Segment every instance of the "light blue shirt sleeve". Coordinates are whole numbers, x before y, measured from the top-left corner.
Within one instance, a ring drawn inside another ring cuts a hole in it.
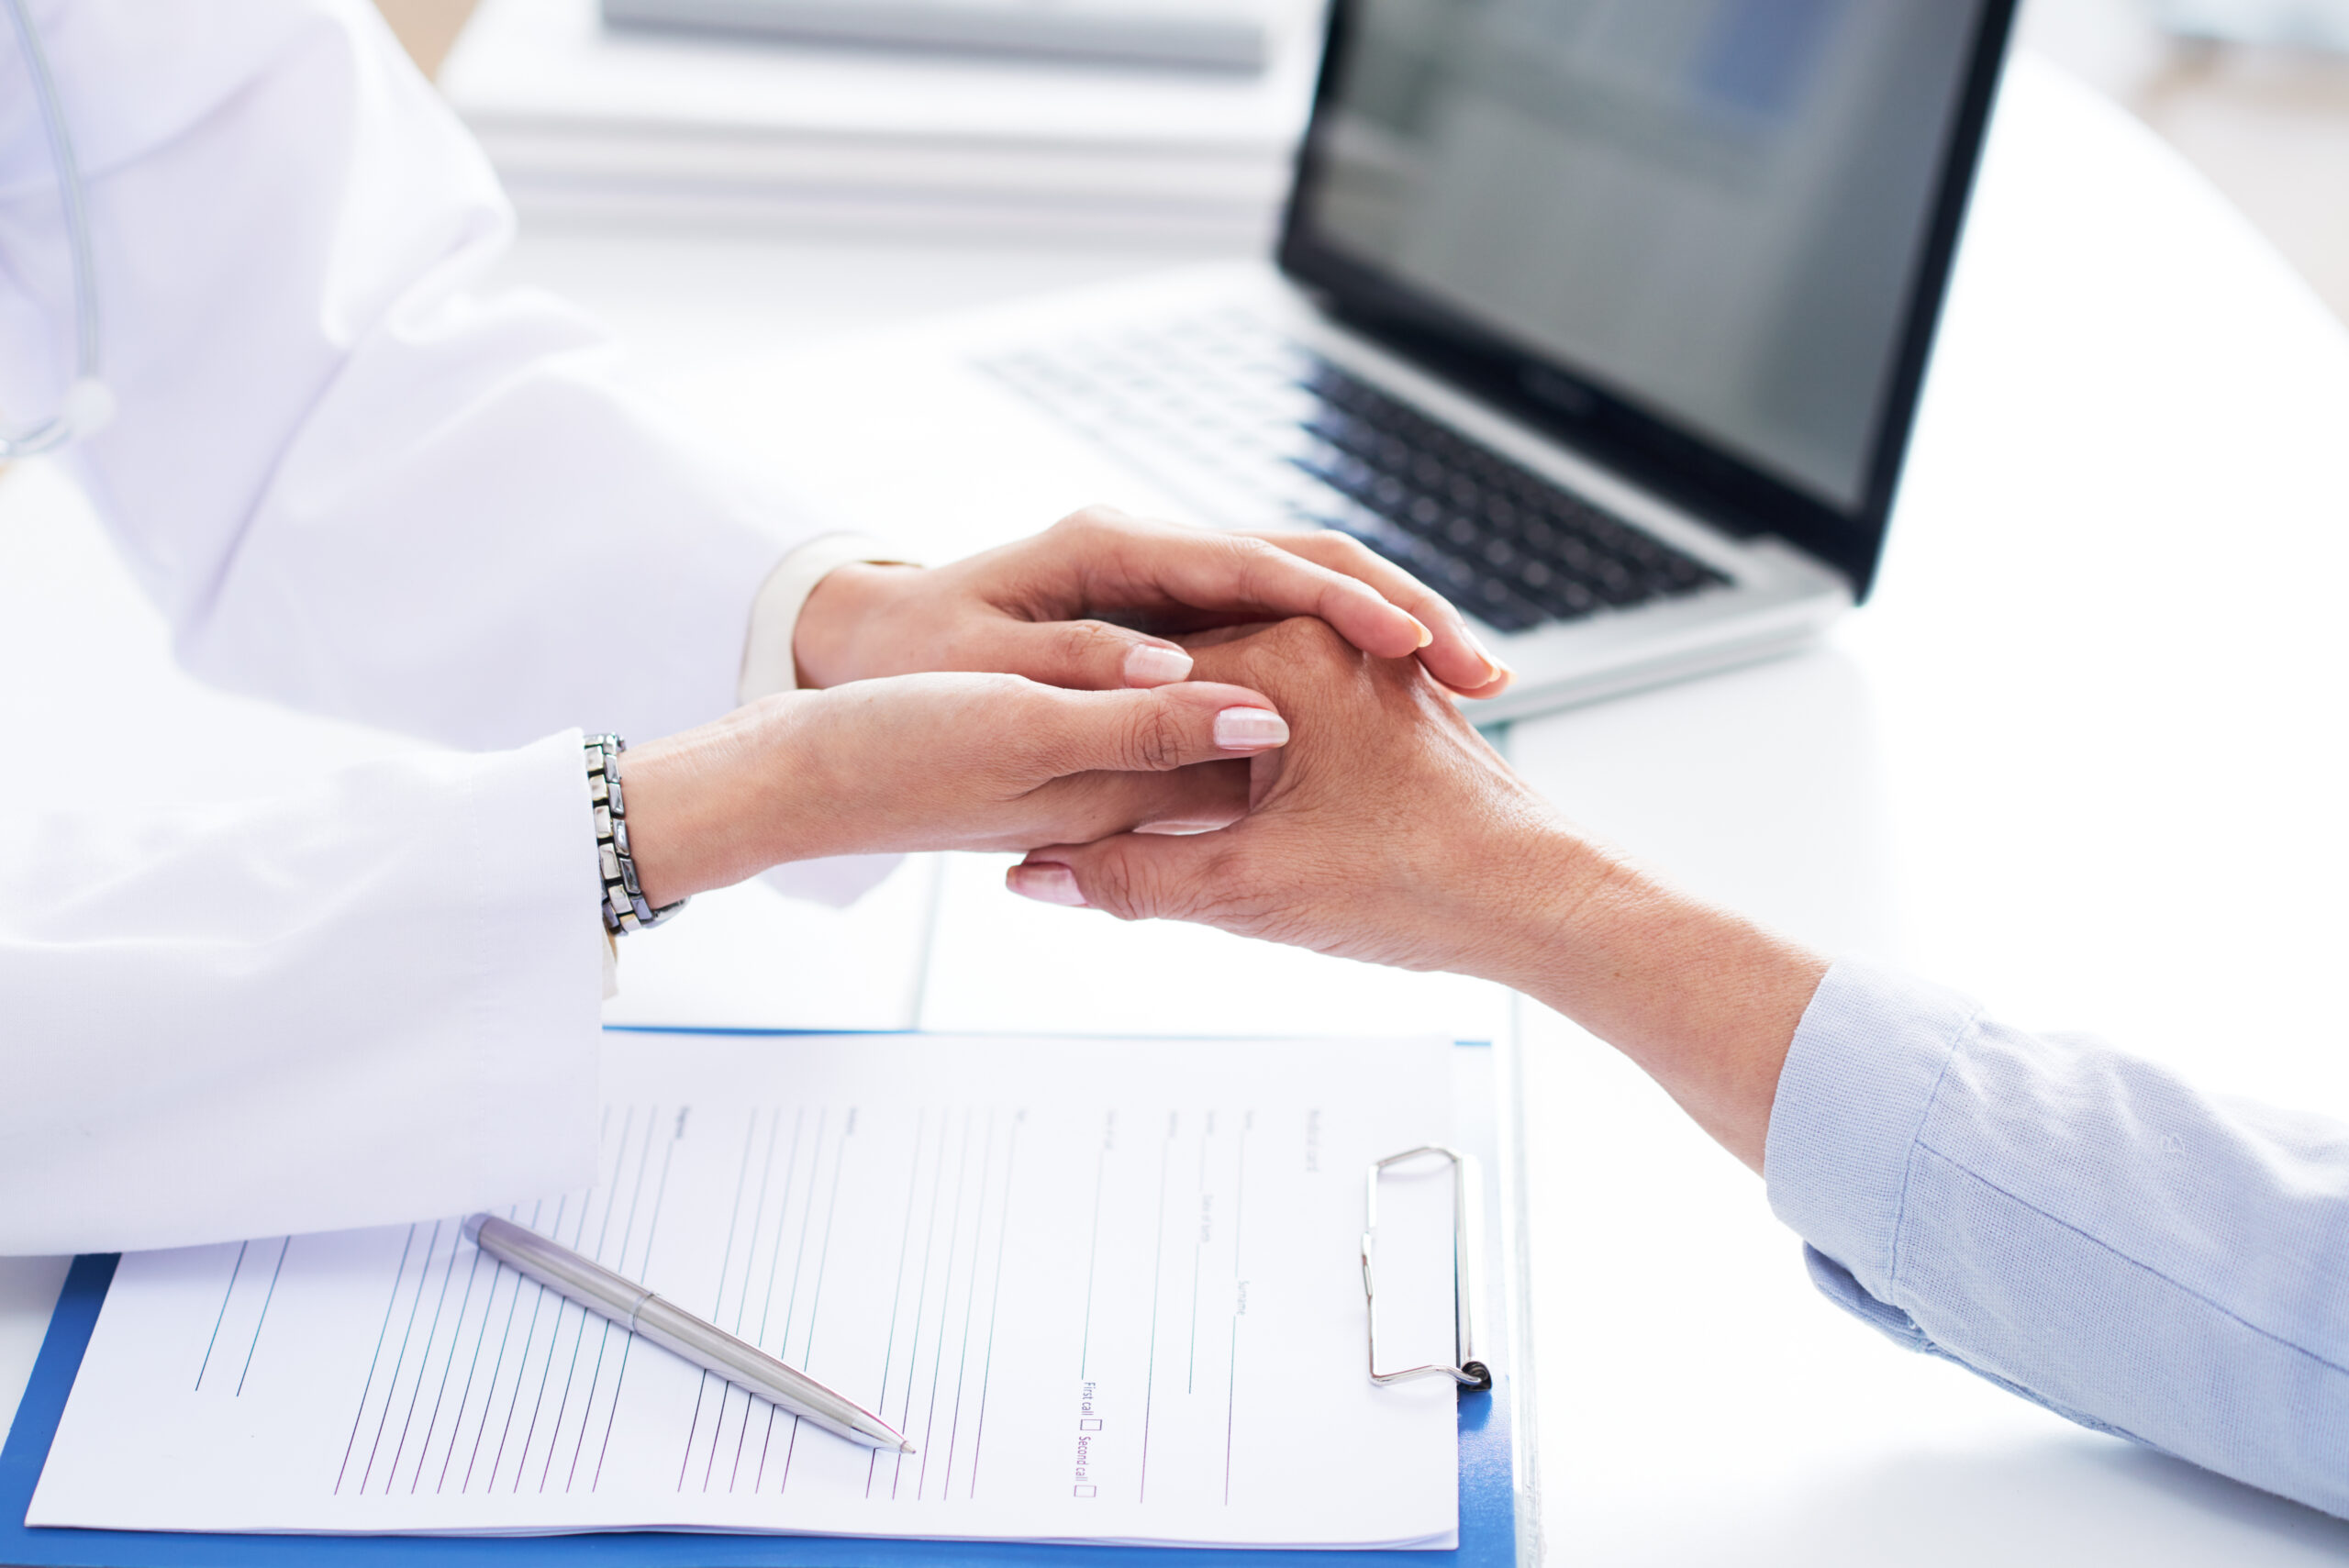
[[[2349,1129],[2328,1119],[2202,1094],[2165,1069],[2091,1040],[2032,1035],[1998,1023],[1967,999],[1887,969],[1846,961],[1832,968],[1805,1013],[1781,1075],[1767,1137],[1765,1172],[1773,1210],[1805,1240],[1811,1276],[1832,1299],[1904,1344],[1949,1358],[2068,1418],[2342,1517],[2349,1517]]]

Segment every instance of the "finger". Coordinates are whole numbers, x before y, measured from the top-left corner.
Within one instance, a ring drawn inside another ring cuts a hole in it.
[[[1019,674],[1044,684],[1075,690],[1098,691],[1153,687],[1183,681],[1191,673],[1192,656],[1177,644],[1142,632],[1094,620],[1023,621],[1007,618],[994,622],[960,654],[957,661],[972,669]]]
[[[1121,919],[1198,918],[1208,914],[1202,898],[1221,850],[1215,837],[1169,838],[1125,834],[1082,845],[1063,845],[1036,851],[1006,873],[1008,890],[1040,902],[1100,909]]]
[[[1309,532],[1270,531],[1255,535],[1276,547],[1360,580],[1391,603],[1408,611],[1431,632],[1429,643],[1418,651],[1421,662],[1439,682],[1463,695],[1478,697],[1495,696],[1508,687],[1515,673],[1486,649],[1467,624],[1465,617],[1449,600],[1344,532],[1323,530]]]
[[[1009,892],[1040,902],[1074,907],[1091,907],[1072,868],[1063,862],[1022,862],[1007,869],[1006,884]]]
[[[1169,605],[1212,616],[1246,615],[1268,620],[1311,615],[1324,620],[1365,653],[1400,659],[1429,646],[1435,633],[1359,574],[1338,570],[1301,551],[1281,548],[1265,536],[1212,531],[1141,521],[1096,508],[1062,523],[1070,548],[1102,563],[1092,574],[1091,595],[1098,603],[1129,609]],[[1441,606],[1442,601],[1413,583],[1421,598]]]
[[[1236,760],[1187,766],[1169,773],[1092,773],[1056,780],[1026,796],[1023,825],[1006,846],[1024,851],[1041,842],[1086,842],[1120,833],[1138,832],[1169,836],[1195,834],[1226,828],[1247,815],[1250,789],[1249,762]]]
[[[1163,773],[1194,763],[1249,757],[1287,743],[1288,728],[1267,697],[1246,687],[1213,683],[1185,683],[1158,688],[1106,692],[1069,691],[1030,684],[1025,704],[1014,716],[1019,762],[1041,781],[1096,771]]]
[[[1163,776],[1178,786],[1149,798],[1146,810],[1128,813],[1131,832],[1161,836],[1188,836],[1220,830],[1244,818],[1251,808],[1252,781],[1250,762],[1235,761],[1198,765]],[[1108,775],[1123,779],[1135,779],[1143,775]]]

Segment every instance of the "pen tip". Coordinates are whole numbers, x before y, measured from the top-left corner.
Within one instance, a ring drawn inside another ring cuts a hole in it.
[[[899,1449],[900,1453],[910,1454],[917,1452],[916,1447],[909,1441],[901,1441]]]

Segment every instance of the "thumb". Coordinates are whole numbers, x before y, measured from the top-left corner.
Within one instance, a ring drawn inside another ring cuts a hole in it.
[[[1193,657],[1180,646],[1163,639],[1097,620],[1026,621],[1006,619],[994,626],[977,657],[985,668],[1019,674],[1044,684],[1078,690],[1103,691],[1159,686],[1188,678]]]
[[[1247,757],[1287,743],[1288,728],[1267,697],[1247,687],[1214,683],[1183,683],[1148,689],[1087,692],[1030,685],[1032,706],[1021,732],[1025,762],[1034,772],[1056,778],[1086,772],[1164,772],[1195,763]]]
[[[1180,838],[1127,832],[1084,845],[1054,846],[1031,851],[1024,862],[1007,870],[1008,890],[1040,902],[1100,909],[1121,919],[1199,918],[1219,850],[1212,833]]]

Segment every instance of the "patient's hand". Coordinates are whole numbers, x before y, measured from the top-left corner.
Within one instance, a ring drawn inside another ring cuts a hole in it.
[[[1119,836],[1097,843],[1038,850],[1008,876],[1012,890],[1047,901],[1087,904],[1125,918],[1172,917],[1394,966],[1490,971],[1491,948],[1506,936],[1497,908],[1539,906],[1558,895],[1557,869],[1534,852],[1572,855],[1580,846],[1551,806],[1519,780],[1416,662],[1363,653],[1320,622],[1297,618],[1195,651],[1199,677],[1240,683],[1265,692],[1291,725],[1291,744],[1253,762],[1252,814],[1227,830],[1193,838]]]
[[[1089,904],[1128,918],[1172,917],[1388,965],[1458,971],[1507,984],[1564,1013],[1627,1052],[1730,1151],[1759,1172],[1776,1080],[1795,1028],[1826,969],[1825,962],[1735,916],[1684,896],[1585,840],[1514,775],[1417,665],[1361,654],[1317,622],[1291,621],[1197,653],[1201,675],[1249,684],[1278,705],[1294,733],[1290,746],[1252,762],[1253,810],[1231,828],[1190,838],[1120,837],[1034,851],[1008,874],[1012,889],[1047,901]]]
[[[1191,657],[1172,636],[1209,627],[1302,616],[1318,616],[1358,650],[1393,659],[1416,657],[1436,677],[1465,695],[1491,696],[1507,687],[1509,673],[1481,647],[1458,611],[1434,592],[1341,532],[1294,532],[1250,536],[1146,521],[1100,506],[1077,513],[1030,539],[936,569],[870,565],[843,566],[826,576],[806,602],[795,635],[794,652],[803,685],[825,688],[861,679],[928,671],[1008,672],[1053,685],[1092,690],[1155,686],[1187,678]]]

